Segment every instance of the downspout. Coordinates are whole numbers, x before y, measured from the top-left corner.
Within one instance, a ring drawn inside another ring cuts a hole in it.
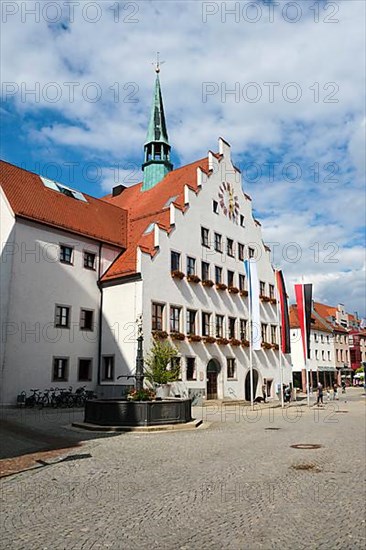
[[[100,291],[99,319],[98,328],[98,360],[97,381],[97,385],[100,385],[101,381],[101,362],[102,340],[102,333],[103,311],[103,291],[102,286],[100,282],[101,274],[101,262],[102,248],[102,244],[100,241],[99,246],[98,272],[98,287]]]

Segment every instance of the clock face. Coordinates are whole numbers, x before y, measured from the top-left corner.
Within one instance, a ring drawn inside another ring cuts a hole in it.
[[[218,198],[219,196],[219,203],[224,215],[228,216],[231,221],[237,221],[239,214],[239,207],[238,196],[236,196],[233,186],[229,183],[223,182],[219,189]]]

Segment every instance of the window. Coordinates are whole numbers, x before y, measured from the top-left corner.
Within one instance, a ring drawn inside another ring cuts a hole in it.
[[[275,298],[274,285],[270,284],[269,285],[269,296],[271,299]]]
[[[240,261],[244,261],[244,245],[240,243],[238,243],[238,258]]]
[[[340,355],[342,363],[343,361],[343,350],[340,350]]]
[[[179,376],[178,380],[182,380],[181,363],[181,357],[177,356],[176,356],[171,359],[171,367],[174,368],[179,367]]]
[[[60,245],[60,262],[70,264],[72,264],[73,248],[69,246],[64,245]]]
[[[271,342],[274,344],[278,343],[277,342],[277,327],[275,325],[271,325]]]
[[[236,318],[231,317],[230,316],[228,320],[229,328],[229,338],[236,338]]]
[[[203,227],[201,227],[201,242],[202,246],[207,247],[209,247],[209,231],[207,228]]]
[[[222,283],[222,268],[217,266],[215,266],[215,283],[218,284]]]
[[[189,257],[187,257],[187,275],[195,275],[195,268],[196,262],[195,258]]]
[[[94,329],[94,322],[93,324],[94,316],[94,311],[91,310],[81,309],[80,322],[80,329],[85,330],[93,331]]]
[[[88,269],[95,270],[95,265],[96,255],[93,253],[84,251],[84,268]]]
[[[67,381],[68,379],[68,369],[69,359],[65,357],[55,357],[53,360],[53,381]]]
[[[192,335],[196,334],[196,313],[198,313],[194,310],[189,310],[188,308],[187,313],[187,335],[191,334]]]
[[[173,251],[171,253],[171,271],[179,271],[180,269],[180,253]]]
[[[234,257],[234,243],[232,239],[227,238],[227,255],[231,257]]]
[[[232,379],[236,378],[236,363],[234,358],[227,358],[227,377],[228,379]]]
[[[71,308],[68,306],[56,306],[55,323],[55,327],[64,328],[69,328],[70,324],[70,312]]]
[[[213,206],[213,211],[216,215],[217,214],[219,213],[218,202],[215,200],[214,199],[212,204]]]
[[[330,361],[331,357],[330,351],[327,352],[328,356],[328,361]]]
[[[91,381],[92,379],[92,359],[79,359],[78,368],[78,381]]]
[[[260,295],[264,296],[265,295],[265,291],[266,287],[265,286],[265,282],[261,281],[260,282]]]
[[[114,357],[115,356],[112,355],[108,356],[103,356],[102,359],[102,380],[106,381],[109,380],[113,380],[114,378]]]
[[[267,342],[267,324],[262,323],[261,326],[261,332],[262,340],[263,342]]]
[[[316,333],[314,333],[314,341],[317,342],[318,342],[318,334]]]
[[[214,243],[215,251],[220,252],[222,252],[222,237],[220,234],[216,233],[214,235]]]
[[[248,252],[249,258],[254,258],[255,252],[253,248],[249,247],[248,248]]]
[[[244,291],[245,289],[245,276],[243,274],[239,274],[239,289],[240,291]]]
[[[210,277],[209,272],[209,263],[202,261],[201,266],[201,271],[202,279],[203,281],[208,280],[209,280]]]
[[[318,360],[319,358],[319,353],[317,349],[315,351],[315,359]]]
[[[170,309],[170,331],[173,332],[180,332],[180,326],[181,308],[176,306],[171,306]]]
[[[227,274],[228,287],[233,287],[234,285],[234,272],[228,269]]]
[[[322,360],[325,360],[325,352],[326,351],[322,350]]]
[[[246,340],[247,338],[247,321],[243,319],[240,319],[240,339],[242,340]]]
[[[321,344],[322,343],[324,342],[324,338],[323,333],[320,337]]]
[[[216,337],[218,338],[222,338],[223,336],[223,330],[224,320],[224,316],[220,315],[216,315]]]
[[[240,215],[240,225],[241,227],[245,227],[245,220],[244,215]]]
[[[186,379],[189,380],[196,380],[196,367],[195,362],[196,362],[194,357],[187,357],[186,360]]]
[[[210,336],[210,323],[211,315],[210,313],[202,312],[202,336]]]
[[[327,343],[329,344],[330,341],[329,336],[328,334],[326,338],[327,338]]]
[[[152,306],[152,330],[163,330],[163,318],[164,306],[163,304],[153,303]]]

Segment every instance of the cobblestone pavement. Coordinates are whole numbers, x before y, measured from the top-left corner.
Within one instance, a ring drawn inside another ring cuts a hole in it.
[[[21,473],[2,480],[1,548],[20,550],[83,550],[107,548],[114,550],[157,549],[177,550],[266,549],[365,549],[365,399],[359,391],[350,398],[326,404],[324,409],[309,409],[305,406],[251,411],[246,407],[229,407],[224,410],[207,407],[195,412],[203,415],[207,427],[193,432],[146,434],[127,434],[84,441],[82,446],[69,452],[80,458]],[[319,444],[319,449],[294,449],[292,444]]]

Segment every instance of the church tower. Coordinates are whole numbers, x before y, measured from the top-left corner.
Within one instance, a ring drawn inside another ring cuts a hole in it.
[[[160,65],[159,60],[155,66],[156,75],[155,86],[149,125],[145,144],[144,145],[144,163],[142,164],[143,176],[143,182],[142,191],[150,189],[162,180],[168,172],[174,168],[170,161],[170,147],[167,133],[163,103],[159,77]]]

